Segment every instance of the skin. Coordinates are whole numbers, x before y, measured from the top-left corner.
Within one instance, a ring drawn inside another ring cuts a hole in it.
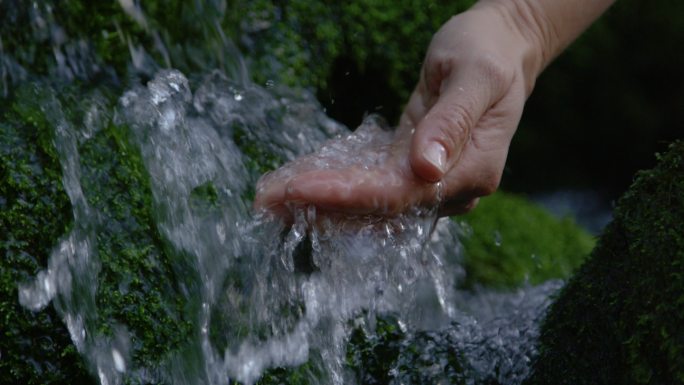
[[[391,144],[362,150],[384,152],[387,160],[371,167],[348,166],[343,168],[321,169],[302,168],[289,177],[267,176],[258,182],[255,209],[270,211],[286,219],[293,205],[312,204],[327,210],[344,213],[392,215],[400,213],[415,205],[440,205],[440,215],[463,214],[476,206],[478,198],[493,193],[499,185],[511,140],[519,123],[525,102],[532,91],[537,77],[553,59],[612,4],[612,0],[481,0],[469,10],[453,17],[443,25],[433,38],[426,55],[418,84],[408,102]],[[307,163],[305,158],[298,160],[299,165]]]

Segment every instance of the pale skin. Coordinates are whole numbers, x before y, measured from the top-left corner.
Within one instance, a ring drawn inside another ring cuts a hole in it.
[[[330,211],[355,214],[395,215],[412,206],[440,204],[440,215],[462,214],[473,209],[480,197],[493,193],[499,185],[511,140],[518,126],[526,99],[532,91],[537,77],[548,64],[612,4],[614,0],[481,0],[469,10],[453,17],[443,25],[433,38],[427,51],[419,81],[402,115],[392,145],[376,149],[388,153],[388,161],[374,167],[351,167],[343,169],[322,170],[308,169],[286,178],[265,177],[259,182],[254,205],[256,209],[269,211],[287,219],[289,207],[299,204],[312,204]],[[436,189],[441,189],[442,202],[437,201]]]

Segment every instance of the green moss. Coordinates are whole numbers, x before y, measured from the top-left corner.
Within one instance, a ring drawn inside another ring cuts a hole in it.
[[[369,334],[358,328],[353,330],[347,349],[347,364],[355,373],[360,383],[389,383],[391,379],[391,370],[400,353],[402,341],[406,340],[406,335],[400,329],[396,321],[390,318],[378,318],[375,333]]]
[[[114,126],[110,117],[115,99],[107,92],[83,89],[76,84],[55,88],[39,83],[25,85],[15,92],[16,98],[1,111],[0,202],[0,245],[4,252],[0,272],[0,329],[4,333],[0,343],[0,382],[33,384],[78,382],[88,383],[90,379],[83,362],[71,344],[67,331],[51,305],[45,311],[30,313],[18,304],[17,284],[30,281],[35,274],[46,267],[50,251],[72,227],[71,205],[62,185],[61,167],[55,147],[53,134],[60,122],[53,109],[58,109],[74,128],[85,130],[86,109],[99,108],[98,125],[79,140],[81,186],[89,205],[97,214],[88,218],[89,223],[82,224],[97,234],[95,254],[101,264],[97,282],[95,317],[87,316],[88,327],[110,336],[121,323],[134,335],[131,356],[136,365],[151,367],[158,365],[171,353],[185,347],[190,335],[196,311],[185,299],[194,288],[197,278],[187,264],[190,259],[176,254],[160,235],[155,226],[149,180],[137,148],[128,141],[130,134],[125,126]],[[211,189],[207,187],[207,196],[211,199]]]
[[[467,365],[463,356],[457,347],[457,342],[450,339],[448,331],[436,332],[421,331],[413,333],[406,333],[402,331],[396,319],[390,316],[377,317],[375,329],[372,333],[368,333],[359,328],[354,329],[347,350],[347,364],[354,373],[359,384],[380,384],[397,383],[421,385],[444,383],[458,385],[467,383],[465,376]]]
[[[31,87],[26,87],[19,91],[24,99],[0,106],[0,206],[0,248],[2,252],[0,269],[0,383],[35,384],[92,383],[75,349],[71,343],[67,330],[52,307],[45,311],[33,313],[21,307],[18,301],[17,284],[30,281],[39,270],[46,266],[48,257],[57,240],[69,230],[72,221],[71,208],[68,198],[62,186],[60,166],[52,143],[52,131],[39,107],[41,90]]]
[[[464,286],[483,285],[493,287],[515,287],[524,284],[538,284],[550,279],[567,278],[578,267],[594,246],[594,240],[588,233],[579,227],[569,218],[557,219],[542,208],[519,196],[499,192],[489,197],[483,198],[477,208],[468,214],[454,219],[462,225],[463,233],[461,239],[464,249],[464,263],[467,275]]]
[[[474,1],[468,0],[444,2],[405,0],[396,1],[376,0],[356,0],[345,2],[299,0],[284,2],[263,0],[249,2],[235,1],[229,7],[240,11],[226,14],[228,19],[243,28],[233,33],[244,36],[242,47],[247,54],[254,80],[261,85],[268,80],[292,86],[301,86],[316,89],[320,98],[328,107],[330,114],[348,124],[358,121],[364,112],[382,105],[380,112],[392,119],[396,118],[416,83],[425,52],[433,34],[450,16],[467,9]],[[336,104],[334,99],[355,98]],[[360,90],[350,87],[364,88]]]
[[[268,370],[259,380],[256,384],[260,385],[306,385],[320,383],[325,373],[324,368],[313,365],[311,358],[310,361],[295,368],[276,368]],[[318,359],[320,363],[320,356]]]
[[[191,192],[190,198],[191,204],[195,207],[200,207],[213,208],[218,207],[218,192],[216,188],[212,182],[207,182],[203,184],[194,188]]]
[[[147,1],[138,3],[147,27],[130,17],[117,2],[102,2],[46,0],[31,8],[16,0],[0,3],[0,33],[3,49],[32,75],[53,75],[58,67],[55,50],[63,54],[79,52],[77,56],[85,60],[81,73],[71,74],[84,81],[105,77],[124,79],[132,72],[131,51],[141,49],[160,66],[171,66],[187,73],[216,68],[235,75],[239,74],[242,60],[232,43],[225,40],[225,35],[233,39],[246,56],[252,79],[262,85],[267,82],[314,89],[336,117],[348,123],[348,118],[357,123],[364,112],[382,104],[382,113],[394,120],[416,83],[425,51],[434,32],[451,16],[467,8],[474,0],[462,0],[447,2],[404,0],[394,2],[385,0],[356,0],[348,2],[297,0],[285,2],[269,0],[231,0],[223,10],[213,2]],[[353,94],[356,111],[340,111],[332,100],[342,98]],[[350,87],[363,87],[366,93],[350,92]],[[60,39],[50,28],[64,34]]]
[[[103,265],[98,277],[97,304],[99,329],[107,334],[111,333],[115,324],[124,324],[134,334],[136,342],[133,358],[136,364],[153,366],[169,353],[177,349],[189,339],[192,328],[189,316],[184,311],[185,304],[183,289],[192,285],[193,274],[187,274],[193,270],[179,271],[171,266],[183,257],[173,255],[154,225],[152,200],[148,177],[137,149],[126,141],[126,128],[109,124],[104,129],[82,144],[79,149],[82,172],[81,182],[84,193],[91,207],[100,213],[96,226],[97,238],[97,255]]]
[[[123,73],[130,59],[128,42],[136,43],[139,41],[150,47],[152,42],[134,20],[127,16],[120,5],[116,2],[60,1],[45,0],[29,6],[18,0],[10,0],[0,3],[2,47],[4,51],[10,53],[17,62],[33,74],[48,75],[57,68],[54,48],[62,50],[66,44],[76,46],[79,39],[87,46],[93,66],[85,71],[92,71],[88,75],[95,76],[101,71],[104,63]],[[96,65],[101,68],[95,70]]]
[[[684,378],[684,261],[684,141],[671,144],[668,153],[658,156],[659,164],[653,169],[639,173],[630,189],[618,202],[613,221],[605,230],[589,259],[563,290],[553,305],[543,325],[540,343],[541,354],[534,366],[534,374],[528,384],[684,384]]]

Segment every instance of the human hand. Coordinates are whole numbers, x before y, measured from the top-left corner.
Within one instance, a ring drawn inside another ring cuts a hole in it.
[[[356,131],[344,137],[330,140],[314,153],[298,158],[275,171],[262,176],[257,185],[255,207],[273,213],[289,222],[295,207],[312,204],[328,212],[339,212],[347,214],[373,214],[392,215],[407,211],[411,206],[433,206],[439,199],[439,184],[425,181],[417,177],[411,170],[407,157],[411,141],[411,130],[390,130],[374,116],[369,116]]]
[[[440,211],[442,215],[460,214],[472,209],[480,196],[491,194],[499,184],[511,139],[519,122],[524,104],[541,64],[539,53],[499,8],[486,6],[476,7],[451,19],[436,33],[429,47],[418,84],[409,101],[396,132],[391,135],[372,130],[363,135],[366,145],[350,148],[324,160],[326,150],[300,159],[261,179],[257,188],[255,207],[272,211],[287,218],[290,205],[312,204],[327,210],[358,214],[397,214],[414,205],[436,205],[440,198],[439,188],[444,199]],[[383,136],[382,140],[372,140],[373,136]]]
[[[427,53],[418,83],[401,118],[400,127],[415,127],[408,157],[414,174],[427,181],[443,181],[445,199],[439,212],[443,215],[463,214],[475,207],[479,198],[493,193],[499,186],[511,140],[520,120],[526,98],[532,90],[537,75],[543,64],[541,51],[524,36],[523,32],[512,24],[506,10],[484,5],[476,7],[449,20],[434,36]]]

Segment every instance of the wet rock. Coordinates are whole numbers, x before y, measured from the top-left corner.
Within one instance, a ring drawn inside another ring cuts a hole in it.
[[[638,173],[632,186],[617,204],[613,222],[607,226],[590,258],[569,282],[551,308],[542,328],[540,343],[540,355],[534,366],[534,372],[527,384],[684,384],[684,240],[684,142],[673,143],[667,152],[658,156],[658,164],[654,169]]]

